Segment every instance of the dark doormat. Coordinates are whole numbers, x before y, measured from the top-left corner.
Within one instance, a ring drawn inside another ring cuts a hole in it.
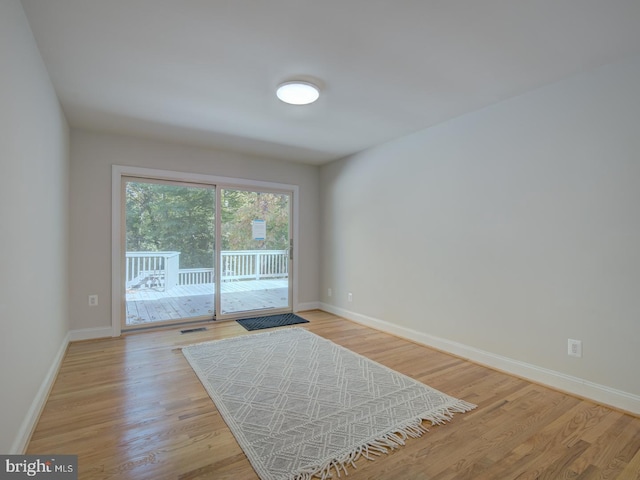
[[[286,313],[288,314],[283,314],[249,318],[236,321],[246,329],[250,331],[297,324],[306,323],[310,322],[292,313]]]

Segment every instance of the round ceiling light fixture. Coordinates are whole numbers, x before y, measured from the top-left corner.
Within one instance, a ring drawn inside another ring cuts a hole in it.
[[[318,87],[312,83],[306,81],[294,80],[285,82],[279,85],[276,92],[277,97],[283,102],[294,105],[305,105],[313,103],[319,98],[320,92]]]

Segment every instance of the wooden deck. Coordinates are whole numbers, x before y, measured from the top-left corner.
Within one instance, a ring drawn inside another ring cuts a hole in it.
[[[177,320],[206,316],[212,317],[215,312],[215,283],[194,285],[178,286],[166,292],[151,288],[128,290],[126,294],[126,325],[139,325],[147,323]],[[288,304],[288,281],[284,279],[269,280],[231,281],[221,283],[221,310],[223,314],[272,308],[285,308]]]

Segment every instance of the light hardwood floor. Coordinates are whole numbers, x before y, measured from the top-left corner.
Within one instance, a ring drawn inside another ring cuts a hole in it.
[[[495,371],[319,311],[300,313],[311,322],[302,327],[451,395],[479,405],[475,411],[456,415],[449,424],[433,427],[421,438],[407,440],[407,445],[374,461],[358,460],[356,469],[350,468],[347,479],[413,479],[525,480],[542,479],[640,479],[640,419]],[[208,323],[207,331],[181,335],[178,329],[131,334],[120,338],[71,343],[58,376],[28,448],[28,454],[79,454],[79,479],[213,479],[254,480],[258,478],[206,392],[181,353],[179,346],[250,333],[235,322]]]

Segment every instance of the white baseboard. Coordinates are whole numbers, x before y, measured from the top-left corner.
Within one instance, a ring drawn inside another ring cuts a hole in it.
[[[49,393],[55,381],[69,343],[70,332],[68,332],[59,348],[45,377],[38,390],[20,427],[10,450],[7,454],[13,454],[20,455],[25,453],[27,447],[34,429],[39,419],[41,413],[48,398]]]
[[[635,414],[640,416],[640,396],[559,372],[523,362],[421,332],[378,319],[346,310],[332,305],[321,303],[319,308],[326,311],[364,325],[373,328],[428,346],[438,349],[486,366],[508,373],[572,394],[606,405]]]
[[[102,338],[113,337],[113,330],[111,326],[107,327],[99,327],[82,329],[72,330],[69,333],[69,342]]]
[[[321,307],[321,302],[307,302],[305,303],[299,303],[296,308],[295,312],[299,312],[303,311],[320,309]]]

